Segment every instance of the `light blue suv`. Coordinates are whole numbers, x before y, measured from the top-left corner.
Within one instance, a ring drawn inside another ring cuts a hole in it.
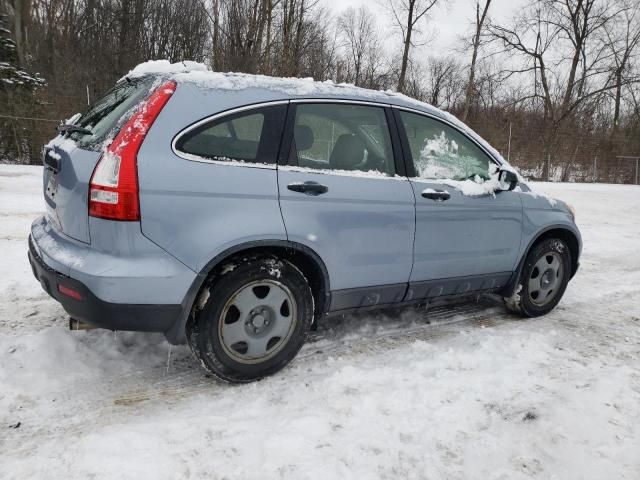
[[[485,292],[502,294],[509,308],[529,317],[547,313],[559,302],[579,263],[581,240],[572,209],[565,203],[534,194],[494,149],[450,114],[400,95],[312,81],[216,73],[183,67],[154,69],[154,63],[135,70],[81,116],[70,119],[44,150],[44,194],[48,212],[32,224],[28,258],[45,291],[62,304],[76,326],[91,325],[108,329],[163,332],[170,343],[187,341],[204,367],[227,381],[248,381],[277,372],[295,357],[313,325],[327,315],[368,309],[453,300]]]

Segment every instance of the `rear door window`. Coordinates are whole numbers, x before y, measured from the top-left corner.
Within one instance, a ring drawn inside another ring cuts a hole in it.
[[[75,125],[91,130],[93,135],[84,134],[77,132],[69,133],[68,136],[73,139],[81,146],[90,147],[99,145],[124,119],[125,115],[131,111],[143,100],[148,96],[153,82],[153,77],[146,77],[120,82],[92,105],[75,123]]]
[[[175,146],[176,151],[187,154],[194,157],[219,161],[234,161],[271,164],[276,162],[286,110],[285,104],[276,106],[264,107],[229,115],[205,123],[179,137]]]
[[[301,167],[324,170],[373,171],[393,175],[395,171],[392,146],[384,109],[376,106],[354,105],[338,103],[303,103],[296,106],[293,142],[292,141],[289,163]]]

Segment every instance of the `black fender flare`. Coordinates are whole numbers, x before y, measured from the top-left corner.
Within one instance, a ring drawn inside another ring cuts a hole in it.
[[[312,261],[321,273],[322,281],[322,305],[318,306],[318,310],[322,315],[328,310],[330,303],[330,281],[328,271],[325,264],[320,257],[314,250],[303,244],[286,240],[267,240],[251,241],[239,244],[229,248],[218,254],[205,264],[190,286],[181,305],[182,310],[180,315],[169,329],[163,333],[170,344],[180,344],[185,342],[185,327],[194,304],[200,291],[212,272],[226,260],[240,253],[255,250],[283,249],[304,255]]]
[[[577,229],[566,224],[556,224],[547,226],[536,233],[529,242],[521,257],[515,270],[512,274],[508,282],[502,290],[501,295],[505,297],[511,297],[516,291],[525,260],[532,247],[542,238],[552,231],[563,230],[572,237],[575,243],[574,245],[569,245],[571,256],[572,267],[571,278],[575,275],[579,266],[579,258],[582,248],[582,244],[580,232]]]

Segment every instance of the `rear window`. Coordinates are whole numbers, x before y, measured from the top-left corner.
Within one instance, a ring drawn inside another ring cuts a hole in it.
[[[154,79],[150,77],[145,77],[119,83],[93,104],[74,124],[92,131],[92,135],[74,132],[67,135],[73,139],[81,146],[89,148],[99,146],[120,123],[124,116],[143,100],[147,97]]]
[[[176,150],[194,157],[219,161],[233,161],[274,164],[276,160],[287,106],[278,105],[249,110],[215,119],[202,125],[179,136],[175,146]]]

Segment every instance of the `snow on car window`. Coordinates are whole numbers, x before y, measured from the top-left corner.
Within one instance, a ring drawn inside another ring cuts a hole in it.
[[[491,162],[487,155],[472,141],[457,130],[439,121],[429,117],[402,111],[401,115],[407,136],[417,177],[431,179],[439,179],[462,180],[478,177],[482,179],[489,179],[489,166]]]
[[[425,138],[423,146],[415,163],[416,172],[419,177],[424,178],[458,179],[464,177],[465,171],[460,167],[458,147],[455,141],[447,139],[444,131],[439,135],[434,135],[433,138]]]

